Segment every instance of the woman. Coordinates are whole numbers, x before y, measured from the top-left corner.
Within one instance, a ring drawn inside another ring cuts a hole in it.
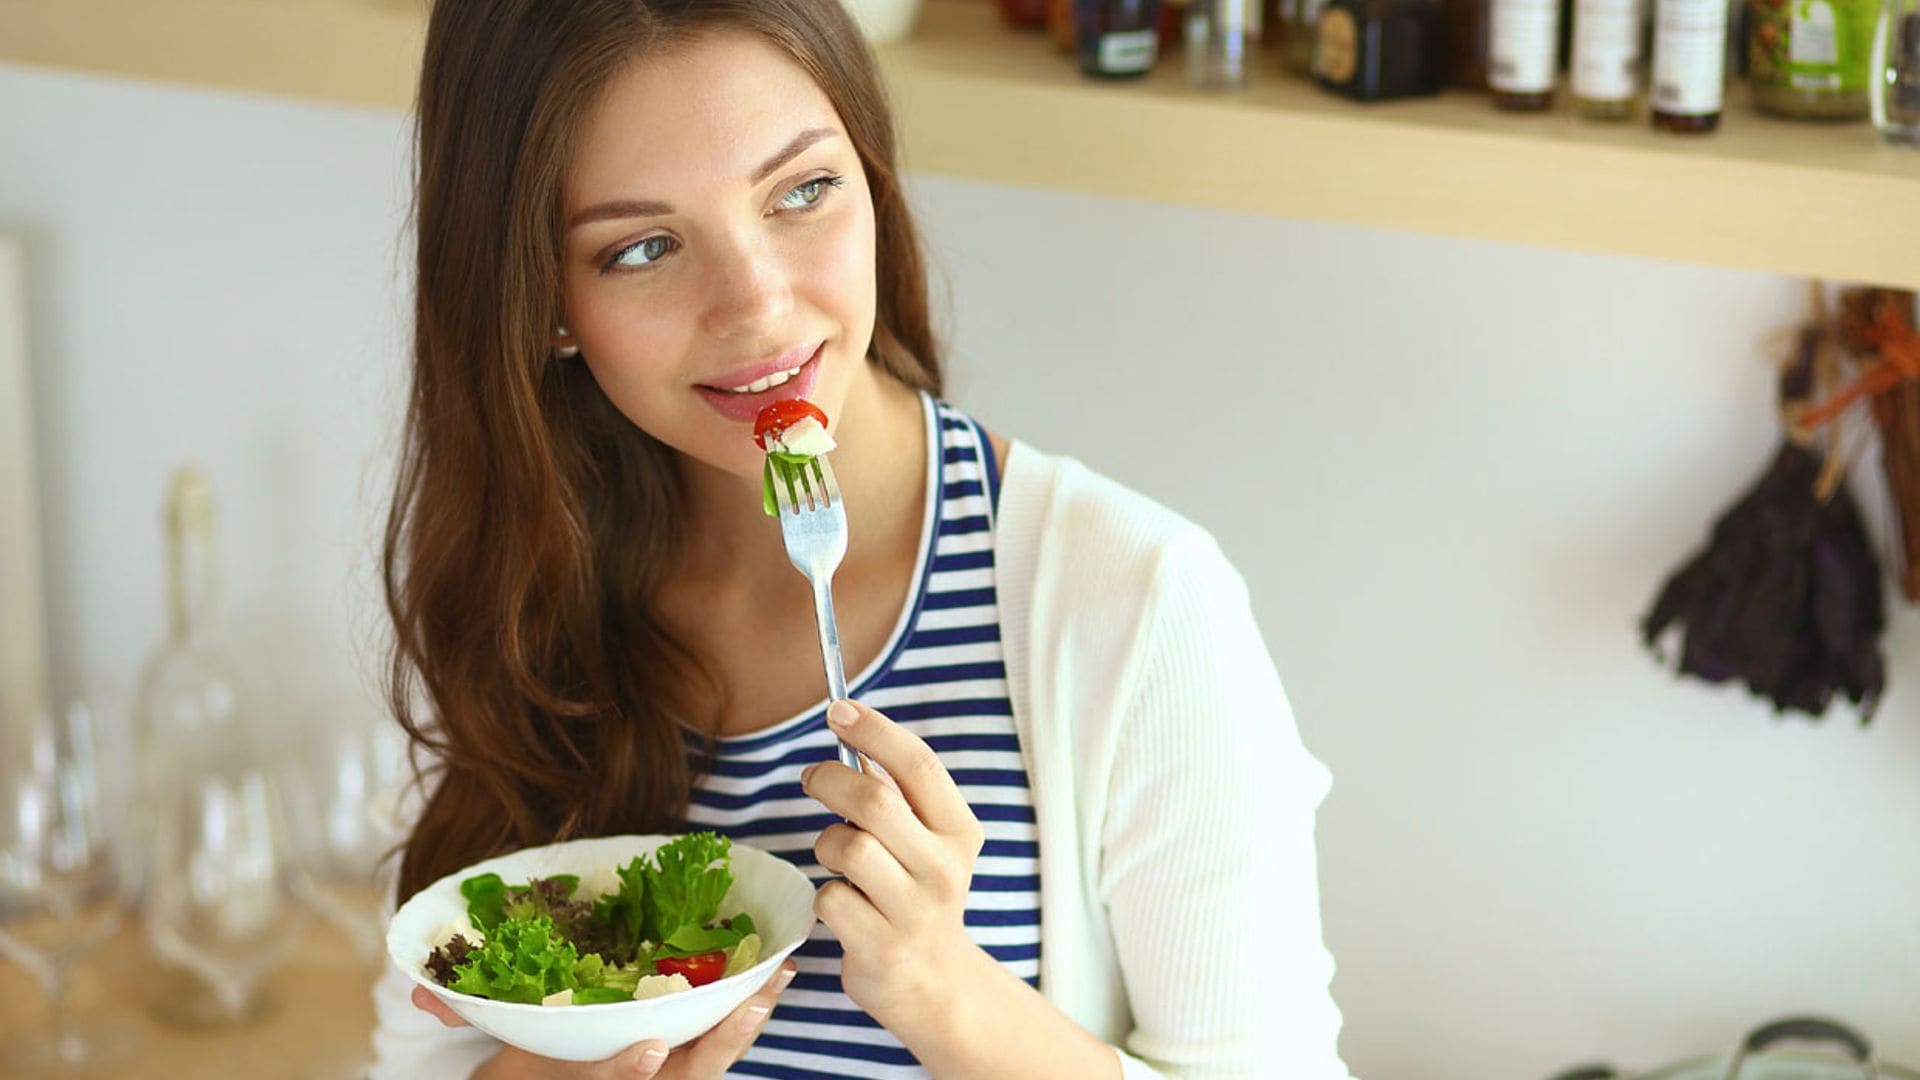
[[[385,570],[397,636],[392,705],[432,764],[401,863],[400,899],[480,858],[565,837],[712,828],[794,860],[820,884],[814,935],[780,974],[714,1031],[674,1051],[646,1042],[592,1066],[543,1061],[465,1029],[432,997],[390,972],[377,991],[379,1076],[1232,1076],[1343,1077],[1315,899],[1311,827],[1326,774],[1302,749],[1236,575],[1204,531],[1073,464],[991,434],[944,402],[918,247],[898,182],[890,121],[868,53],[834,0],[443,0],[431,15],[419,102],[417,324],[408,449],[389,524]],[[826,703],[809,594],[761,507],[754,414],[796,396],[830,416],[851,544],[834,582],[853,701]],[[839,737],[879,767],[859,773],[834,760]]]

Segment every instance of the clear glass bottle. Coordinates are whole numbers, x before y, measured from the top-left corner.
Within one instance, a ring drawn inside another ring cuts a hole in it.
[[[1633,103],[1640,87],[1642,0],[1576,0],[1570,83],[1574,111],[1583,118],[1597,120],[1625,120],[1631,115]]]
[[[1551,108],[1556,77],[1556,59],[1559,17],[1559,0],[1492,0],[1490,15],[1490,46],[1488,78],[1495,106],[1506,110],[1535,111]]]
[[[150,807],[164,790],[183,743],[230,739],[239,734],[239,692],[233,666],[215,643],[214,627],[218,619],[219,579],[211,487],[203,471],[189,466],[172,474],[164,512],[168,598],[168,633],[150,658],[142,674],[135,710],[135,744],[142,797]]]
[[[1920,0],[1884,0],[1877,22],[1870,63],[1869,101],[1873,125],[1887,141],[1920,146]]]
[[[1724,104],[1728,13],[1726,0],[1656,0],[1655,31],[1651,93],[1651,123],[1655,129],[1686,134],[1704,134],[1717,129]]]
[[[1252,73],[1250,54],[1257,54],[1260,22],[1258,0],[1188,0],[1185,9],[1184,37],[1187,81],[1192,86],[1205,89],[1238,89],[1247,86]]]

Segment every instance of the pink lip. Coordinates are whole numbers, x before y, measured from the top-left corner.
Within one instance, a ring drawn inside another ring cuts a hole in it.
[[[816,343],[787,352],[773,361],[736,369],[716,378],[713,385],[696,385],[695,389],[708,404],[723,416],[736,422],[751,423],[766,406],[777,401],[808,397],[817,381],[819,370],[818,360],[825,343]],[[733,393],[715,386],[745,386],[760,378],[795,368],[801,369],[794,377],[782,384],[758,393]]]

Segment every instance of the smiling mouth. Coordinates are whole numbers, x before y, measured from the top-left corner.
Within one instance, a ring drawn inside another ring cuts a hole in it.
[[[720,392],[736,395],[747,395],[761,393],[784,384],[798,375],[805,365],[804,364],[763,377],[745,386],[733,388],[708,387]]]

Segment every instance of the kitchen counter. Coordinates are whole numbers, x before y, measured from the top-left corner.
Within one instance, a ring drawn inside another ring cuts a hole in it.
[[[73,972],[71,1003],[76,1020],[124,1022],[133,1028],[142,1044],[133,1061],[109,1071],[114,1080],[339,1080],[357,1077],[370,1055],[370,1034],[375,1019],[369,990],[380,970],[353,950],[344,934],[329,923],[309,918],[291,954],[266,980],[271,988],[263,1015],[246,1026],[216,1031],[191,1031],[170,1027],[154,1019],[147,1006],[151,994],[163,993],[138,920],[125,926],[101,948],[81,961]],[[0,996],[0,1046],[10,1045],[26,1033],[44,1030],[50,1011],[38,981],[16,966],[0,962],[8,990]],[[12,1075],[0,1059],[0,1074]]]

